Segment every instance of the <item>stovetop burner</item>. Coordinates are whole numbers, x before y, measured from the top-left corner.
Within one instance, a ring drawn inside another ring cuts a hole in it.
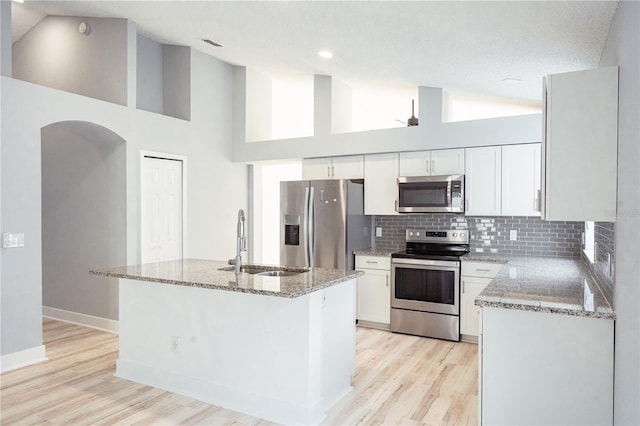
[[[469,252],[469,238],[467,230],[454,230],[436,231],[413,229],[408,229],[405,236],[406,244],[406,249],[392,254],[391,258],[406,258],[421,259],[444,260],[459,260],[459,258]]]

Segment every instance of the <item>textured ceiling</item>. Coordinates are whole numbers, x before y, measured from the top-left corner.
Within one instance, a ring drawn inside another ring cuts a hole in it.
[[[30,9],[31,26],[44,14],[127,18],[136,22],[141,33],[162,42],[187,45],[235,65],[243,65],[270,73],[303,73],[331,75],[354,86],[380,85],[402,89],[422,85],[490,96],[510,98],[526,102],[539,102],[541,97],[541,79],[544,75],[597,67],[617,2],[613,1],[412,1],[330,1],[267,1],[263,2],[225,1],[27,1],[23,4],[14,4],[16,9]],[[322,49],[334,51],[334,59],[320,59],[316,53]],[[523,84],[510,85],[503,82],[504,78],[522,78]],[[25,32],[30,23],[14,24],[14,38],[18,29]],[[202,43],[204,37],[224,45],[218,48]]]

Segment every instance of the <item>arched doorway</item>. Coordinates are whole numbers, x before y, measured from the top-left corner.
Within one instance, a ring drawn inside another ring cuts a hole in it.
[[[118,316],[118,279],[105,279],[89,275],[88,271],[93,268],[126,265],[126,151],[125,140],[111,130],[90,122],[66,121],[52,124],[41,129],[42,207],[42,276],[43,308],[45,315],[106,329],[115,329]]]

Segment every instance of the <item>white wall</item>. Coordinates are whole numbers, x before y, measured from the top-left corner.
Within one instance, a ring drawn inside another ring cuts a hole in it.
[[[123,105],[127,104],[127,21],[123,19],[86,18],[55,16],[48,16],[13,44],[13,77],[19,79]],[[79,22],[87,22],[91,28],[87,36],[78,31]]]
[[[1,282],[1,350],[3,355],[42,345],[41,315],[42,303],[41,249],[41,184],[40,161],[41,128],[52,123],[71,120],[91,122],[111,130],[126,141],[127,264],[139,263],[140,221],[140,150],[186,155],[189,163],[187,190],[185,199],[188,206],[188,226],[187,249],[190,257],[218,259],[228,259],[235,251],[235,226],[237,209],[247,207],[247,169],[245,165],[231,163],[232,66],[194,50],[191,55],[191,121],[180,120],[61,91],[18,80],[2,77],[1,109],[2,119],[1,215],[3,231],[25,233],[25,247],[18,249],[2,249]]]
[[[125,141],[106,129],[88,123],[66,122],[45,127],[42,131],[42,288],[44,306],[114,320],[118,320],[118,284],[117,279],[88,275],[87,271],[98,267],[126,265],[126,174]]]
[[[640,136],[640,86],[639,82],[640,70],[640,3],[633,1],[621,1],[618,5],[601,59],[600,66],[619,65],[619,113],[618,136],[618,207],[615,234],[615,281],[614,298],[616,315],[615,332],[615,379],[614,420],[617,425],[636,425],[640,424],[640,332],[640,263],[639,221],[640,215]]]
[[[137,39],[137,90],[136,94],[137,108],[148,111],[163,114],[163,103],[163,51],[162,44],[138,34]]]
[[[541,114],[536,114],[448,123],[442,123],[442,88],[419,87],[419,97],[416,101],[420,111],[420,125],[416,126],[334,134],[321,134],[310,137],[275,140],[268,140],[265,132],[257,133],[250,115],[252,100],[255,94],[250,91],[259,83],[258,78],[254,78],[251,71],[243,67],[234,67],[233,160],[247,162],[346,155],[450,148],[540,142],[542,129]],[[262,134],[262,139],[255,139]]]
[[[290,162],[266,162],[253,165],[253,233],[253,260],[258,263],[275,264],[280,264],[280,182],[285,181],[300,180],[302,176],[302,161],[292,161]]]

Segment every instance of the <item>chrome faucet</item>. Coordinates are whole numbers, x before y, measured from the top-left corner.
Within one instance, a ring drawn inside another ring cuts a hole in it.
[[[245,217],[244,210],[240,209],[238,212],[237,231],[237,244],[236,255],[235,259],[232,259],[228,262],[235,265],[235,273],[240,275],[241,269],[241,265],[242,261],[241,252],[243,251],[247,251],[247,239],[245,229]]]

